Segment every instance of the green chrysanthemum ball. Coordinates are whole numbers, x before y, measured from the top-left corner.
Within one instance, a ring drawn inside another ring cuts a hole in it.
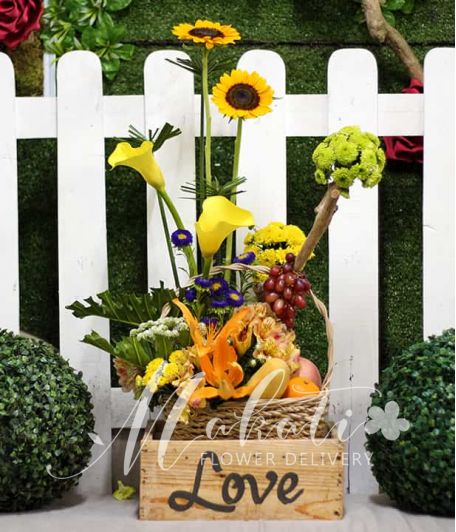
[[[441,515],[454,515],[454,476],[455,472],[454,449],[455,432],[454,418],[455,387],[454,382],[455,360],[455,334],[453,329],[414,345],[392,360],[391,364],[382,372],[377,392],[372,395],[372,405],[383,408],[389,401],[395,401],[399,406],[399,417],[409,421],[409,428],[396,439],[388,441],[380,431],[367,436],[367,448],[372,454],[371,460],[373,473],[382,490],[401,507],[408,510]]]
[[[92,441],[89,435],[94,430],[91,397],[80,373],[76,373],[52,346],[42,341],[17,336],[5,331],[0,331],[0,511],[18,511],[38,508],[59,497],[78,482],[79,474],[90,461]],[[62,480],[54,479],[48,472],[48,466],[55,477],[75,477]]]
[[[317,147],[313,153],[312,159],[316,167],[315,176],[316,183],[327,184],[332,181],[338,186],[343,196],[349,197],[349,189],[355,180],[359,179],[364,187],[369,188],[373,187],[380,182],[386,159],[384,151],[380,146],[380,140],[373,133],[363,132],[356,126],[343,127],[339,132],[328,135]]]

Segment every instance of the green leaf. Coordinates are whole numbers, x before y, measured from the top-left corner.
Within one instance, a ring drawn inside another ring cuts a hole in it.
[[[87,344],[92,345],[114,356],[114,348],[110,342],[106,339],[100,336],[96,331],[93,331],[89,334],[85,335],[82,341]]]
[[[135,46],[132,44],[122,44],[115,48],[115,50],[118,56],[121,60],[129,60],[133,57],[135,50]]]
[[[114,55],[110,54],[109,56],[102,56],[101,61],[102,69],[104,74],[108,80],[113,80],[117,74],[120,68],[120,59]]]
[[[383,10],[383,14],[385,19],[387,23],[394,27],[395,27],[396,20],[394,15],[391,11],[387,10]]]
[[[66,307],[66,308],[73,312],[73,315],[78,318],[93,316],[103,317],[117,322],[126,324],[137,327],[139,324],[149,320],[155,320],[160,317],[163,306],[175,297],[174,291],[162,288],[152,289],[150,293],[139,295],[130,294],[114,296],[108,291],[98,294],[99,302],[95,301],[91,296],[83,301],[88,305],[77,301]],[[178,315],[177,310],[173,305],[170,315]]]
[[[132,498],[131,497],[134,495],[136,491],[134,487],[128,485],[124,485],[122,481],[120,480],[117,481],[118,487],[113,493],[113,496],[116,500],[121,501],[127,500]]]
[[[105,9],[111,12],[114,12],[122,10],[129,6],[131,4],[132,0],[107,0]]]
[[[125,337],[117,343],[114,349],[114,356],[123,359],[140,368],[145,368],[149,362],[157,356],[153,344],[143,341],[138,340],[137,337]]]
[[[386,0],[384,4],[382,5],[382,9],[392,11],[396,11],[402,9],[406,1],[407,0]]]
[[[405,0],[403,7],[401,8],[401,12],[407,15],[412,14],[415,8],[415,0]]]

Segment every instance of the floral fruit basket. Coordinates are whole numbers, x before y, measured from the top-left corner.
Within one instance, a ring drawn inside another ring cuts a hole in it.
[[[357,181],[364,187],[374,187],[381,180],[385,156],[377,137],[354,126],[345,127],[324,139],[314,150],[315,180],[326,189],[307,237],[300,228],[280,221],[273,221],[265,227],[256,227],[253,213],[236,205],[240,188],[249,178],[238,175],[243,123],[247,120],[259,120],[274,108],[274,92],[260,73],[235,70],[223,72],[226,62],[219,58],[220,49],[239,40],[241,36],[233,27],[200,19],[194,24],[180,24],[172,32],[185,43],[191,57],[174,61],[176,68],[184,68],[201,78],[203,102],[200,160],[196,180],[181,187],[194,200],[197,219],[194,229],[185,227],[173,200],[167,193],[166,181],[154,154],[181,132],[168,123],[146,136],[131,125],[130,140],[119,142],[108,160],[113,168],[121,166],[135,170],[156,192],[175,286],[157,287],[144,294],[112,294],[108,291],[69,306],[76,317],[101,316],[121,324],[122,335],[110,342],[94,331],[83,340],[111,354],[123,390],[161,410],[166,423],[162,435],[164,439],[189,440],[206,435],[211,439],[300,439],[327,435],[326,417],[329,385],[333,370],[333,332],[325,306],[316,296],[304,270],[309,259],[318,260],[317,244],[331,223],[340,195],[348,200],[350,187]],[[328,368],[323,380],[314,361],[304,357],[305,343],[294,333],[296,318],[305,319],[306,300],[312,300],[324,320],[326,329]],[[212,100],[224,116],[236,122],[233,164],[229,170],[214,165],[211,149],[211,112],[208,73],[222,72],[219,82],[212,88]],[[248,227],[244,249],[235,249],[234,232]],[[185,275],[179,275],[175,256],[180,253],[185,257],[187,268]],[[213,168],[218,168],[219,175],[213,175]]]

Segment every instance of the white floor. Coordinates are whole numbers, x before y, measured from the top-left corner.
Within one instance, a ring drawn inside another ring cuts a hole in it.
[[[249,521],[222,521],[164,522],[142,521],[137,520],[137,500],[119,502],[110,497],[86,500],[75,498],[62,501],[44,510],[25,513],[9,514],[0,514],[0,532],[119,532],[150,531],[164,532],[185,531],[204,532],[212,530],[235,532],[259,532],[288,531],[310,532],[331,531],[354,532],[447,532],[456,530],[454,519],[441,518],[402,512],[391,505],[384,496],[363,496],[351,495],[346,497],[346,514],[343,520],[330,522],[322,521]]]

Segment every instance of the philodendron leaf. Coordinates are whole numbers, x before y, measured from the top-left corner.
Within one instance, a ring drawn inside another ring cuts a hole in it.
[[[145,368],[150,361],[157,356],[154,347],[151,343],[139,340],[135,337],[125,337],[117,343],[114,349],[114,356],[123,359],[140,368]]]
[[[110,342],[106,339],[100,336],[96,331],[92,331],[91,333],[86,335],[82,341],[87,344],[92,345],[114,356],[114,348]]]
[[[139,295],[130,294],[114,296],[108,291],[103,292],[97,295],[100,301],[96,301],[93,297],[89,297],[82,302],[76,301],[65,308],[72,310],[74,317],[81,318],[92,316],[103,317],[119,323],[124,323],[134,327],[146,321],[159,319],[164,304],[171,302],[175,295],[173,290],[162,288],[152,289],[150,293]],[[176,307],[172,306],[170,315],[178,315]]]

